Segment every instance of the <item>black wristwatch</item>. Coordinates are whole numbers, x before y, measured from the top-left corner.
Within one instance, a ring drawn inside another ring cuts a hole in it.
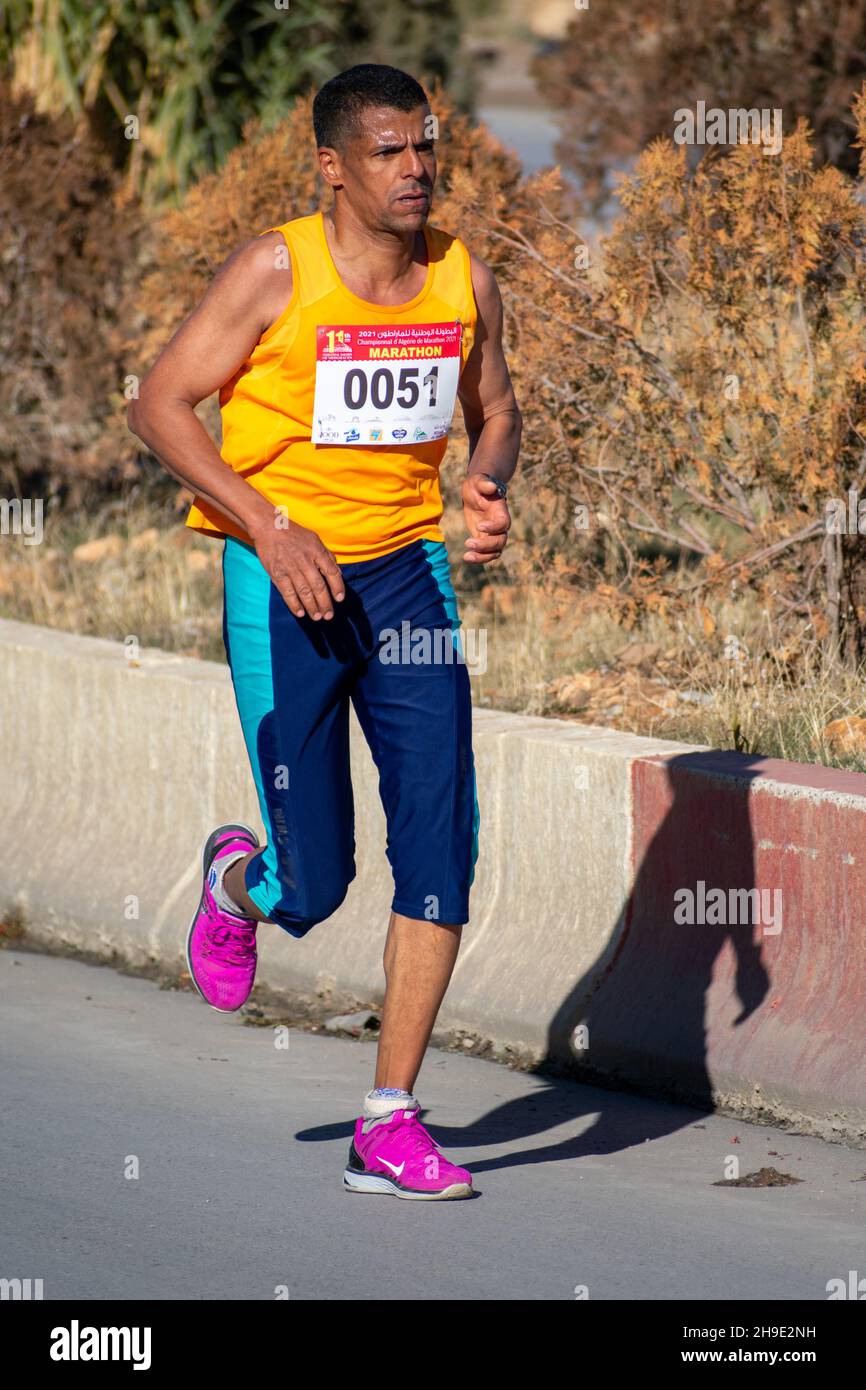
[[[506,483],[490,474],[482,473],[478,476],[486,477],[496,485],[498,496],[503,499],[507,497],[508,488]]]

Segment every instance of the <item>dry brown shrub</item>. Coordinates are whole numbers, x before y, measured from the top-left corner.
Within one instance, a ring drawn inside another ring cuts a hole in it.
[[[135,450],[118,409],[123,390],[124,352],[119,314],[127,282],[133,274],[141,225],[137,206],[123,194],[119,178],[98,145],[69,118],[38,115],[29,96],[15,97],[0,83],[0,403],[0,476],[7,491],[50,496],[64,491],[73,501],[94,481],[121,477],[134,460]]]
[[[622,213],[598,264],[585,268],[575,208],[555,171],[524,179],[517,162],[487,132],[456,113],[442,91],[435,93],[441,176],[433,220],[462,237],[497,273],[505,304],[506,346],[525,423],[510,560],[524,581],[545,583],[578,623],[596,606],[606,606],[628,630],[655,616],[697,619],[711,640],[708,598],[751,590],[792,628],[803,627],[855,661],[866,652],[866,574],[858,535],[826,540],[825,503],[866,482],[866,315],[866,221],[856,182],[834,168],[816,168],[811,136],[803,123],[787,137],[779,158],[750,145],[706,156],[694,170],[673,143],[659,140],[643,153],[620,191]],[[271,134],[252,127],[219,174],[202,180],[179,210],[164,217],[139,294],[131,347],[140,373],[199,298],[218,264],[242,241],[266,227],[316,209],[327,195],[317,176],[308,100],[304,99]],[[445,477],[466,458],[458,435],[446,459]],[[862,139],[866,107],[862,99],[854,109]]]

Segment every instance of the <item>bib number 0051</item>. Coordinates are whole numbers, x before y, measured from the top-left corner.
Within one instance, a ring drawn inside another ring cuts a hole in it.
[[[349,410],[358,411],[365,408],[369,400],[377,411],[388,410],[395,401],[401,410],[411,410],[418,404],[423,392],[427,392],[426,404],[432,408],[436,406],[439,377],[439,367],[433,365],[419,383],[418,377],[422,369],[417,367],[404,367],[399,369],[399,378],[395,382],[395,372],[389,368],[377,368],[369,379],[362,369],[354,368],[347,372],[344,381],[344,403]]]
[[[312,439],[313,443],[368,446],[405,446],[443,438],[448,432],[455,407],[460,368],[461,326],[459,322],[432,324],[407,324],[392,326],[346,325],[323,325],[317,328],[317,358]]]

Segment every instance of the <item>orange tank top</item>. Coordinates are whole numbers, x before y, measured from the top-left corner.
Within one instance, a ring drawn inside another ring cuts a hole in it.
[[[439,469],[446,446],[455,386],[475,339],[476,315],[468,250],[460,240],[435,227],[424,228],[429,265],[423,289],[406,304],[382,306],[357,297],[341,281],[326,241],[321,212],[266,230],[282,232],[292,260],[293,290],[290,302],[219,393],[223,434],[221,457],[289,519],[316,532],[339,563],[376,558],[421,538],[442,541]],[[250,538],[203,498],[196,498],[185,524],[205,534]]]

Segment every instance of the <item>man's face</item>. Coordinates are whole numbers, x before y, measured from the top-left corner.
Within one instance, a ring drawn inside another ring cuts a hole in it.
[[[365,225],[375,229],[401,232],[416,231],[424,225],[429,214],[436,174],[436,156],[431,130],[433,119],[428,105],[424,103],[408,114],[388,107],[365,107],[359,114],[354,133],[341,150],[323,149],[319,151],[320,165],[332,186],[342,187],[347,204]]]

